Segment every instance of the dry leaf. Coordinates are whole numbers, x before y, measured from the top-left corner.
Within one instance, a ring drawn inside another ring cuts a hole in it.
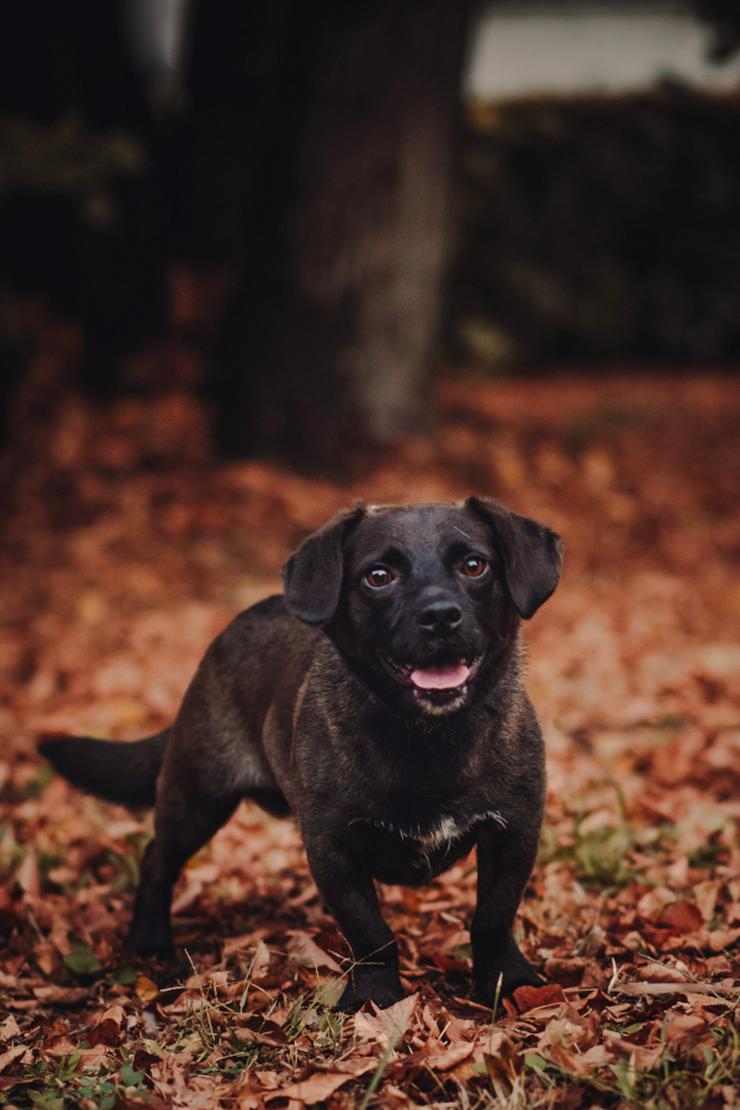
[[[540,987],[523,986],[516,989],[512,996],[518,1010],[522,1012],[543,1006],[565,1001],[565,997],[562,988],[559,984],[547,984]]]
[[[250,1041],[277,1047],[281,1047],[289,1043],[288,1038],[282,1027],[275,1022],[256,1014],[250,1015],[237,1015],[234,1019],[234,1033],[239,1040]]]
[[[427,1056],[425,1061],[428,1067],[440,1071],[450,1070],[472,1055],[475,1047],[474,1043],[464,1042],[458,1042],[439,1052],[434,1052]]]
[[[376,1040],[385,1045],[389,1043],[394,1044],[400,1040],[408,1027],[418,1000],[418,994],[413,994],[385,1009],[380,1009],[371,1002],[372,1012],[358,1011],[354,1017],[354,1032],[359,1038]]]
[[[703,921],[702,914],[696,904],[686,901],[672,903],[663,909],[659,919],[660,923],[668,926],[681,933],[691,933],[701,928]]]
[[[287,947],[288,953],[293,962],[301,966],[310,968],[315,970],[321,968],[330,970],[341,974],[342,970],[334,958],[319,947],[307,933],[299,930],[292,930],[290,936]]]
[[[325,1101],[337,1090],[352,1079],[352,1075],[336,1072],[328,1072],[324,1073],[317,1073],[305,1080],[278,1089],[265,1097],[265,1102],[268,1103],[277,1097],[294,1099],[303,1104],[312,1105]]]
[[[0,1072],[6,1071],[9,1066],[29,1051],[27,1045],[17,1045],[9,1048],[0,1054]]]
[[[90,994],[90,989],[83,987],[65,987],[54,985],[33,987],[33,993],[36,999],[43,1004],[62,1005],[74,1005],[88,998]]]
[[[156,983],[146,976],[141,975],[136,979],[135,992],[137,996],[144,1004],[148,1004],[158,997],[159,993],[159,989]]]
[[[335,1078],[371,1075],[392,1043],[376,1102],[391,1110],[444,1102],[478,1105],[486,1093],[503,1103],[599,1106],[626,1098],[614,1070],[639,1094],[648,1084],[639,1073],[668,1061],[659,1096],[676,1106],[701,1100],[706,1073],[722,1076],[733,1066],[726,1039],[740,987],[732,951],[740,936],[740,859],[738,834],[740,682],[737,470],[739,395],[731,378],[702,369],[676,377],[604,374],[501,381],[439,379],[436,435],[409,435],[390,452],[371,454],[339,484],[296,475],[268,461],[217,461],[207,448],[207,416],[189,389],[145,390],[99,407],[53,379],[54,366],[76,365],[79,338],[48,323],[34,324],[43,350],[36,361],[28,344],[29,375],[41,374],[45,402],[5,448],[6,503],[0,540],[0,579],[7,581],[0,624],[0,787],[0,934],[9,940],[0,954],[0,1049],[20,1052],[0,1076],[0,1092],[33,1081],[17,1074],[46,1059],[52,1068],[86,1043],[83,1060],[93,1069],[126,1058],[145,1080],[119,1099],[126,1110],[240,1108],[306,1105],[294,1092],[300,1075],[322,1104],[348,1108],[366,1083]],[[150,822],[93,800],[43,771],[35,751],[35,729],[118,738],[143,736],[168,726],[206,646],[240,608],[280,590],[278,568],[307,533],[356,498],[390,501],[460,499],[471,493],[471,483],[563,532],[569,557],[561,587],[527,626],[528,686],[545,731],[550,786],[542,852],[516,919],[536,965],[561,984],[519,994],[493,1028],[490,1009],[470,1001],[470,922],[475,906],[475,859],[462,861],[425,888],[382,887],[383,908],[399,939],[405,979],[419,990],[418,1020],[408,999],[393,1019],[371,1005],[355,1017],[331,1015],[308,983],[314,970],[339,982],[346,964],[322,938],[334,929],[317,896],[295,826],[243,805],[187,869],[178,890],[177,938],[194,966],[156,983],[121,956],[121,936],[134,901],[130,888]],[[197,379],[196,357],[182,338],[149,357],[153,384],[166,363]],[[187,317],[207,328],[208,279],[192,276]],[[80,1068],[65,1081],[65,1101],[76,1105],[84,1073]],[[730,1078],[711,1088],[717,1106],[733,1104]],[[94,978],[74,985],[65,977],[71,965]]]
[[[0,1025],[0,1042],[8,1041],[14,1037],[20,1035],[21,1030],[15,1018],[10,1014]]]

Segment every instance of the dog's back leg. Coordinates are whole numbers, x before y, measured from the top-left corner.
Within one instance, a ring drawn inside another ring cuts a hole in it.
[[[227,632],[211,646],[187,692],[171,732],[157,784],[155,816],[155,835],[144,856],[133,921],[126,946],[135,954],[165,956],[172,952],[170,916],[172,889],[183,866],[231,816],[243,797],[266,798],[277,811],[285,812],[287,806],[258,742],[261,718],[235,695],[234,665]],[[236,646],[248,652],[249,642]]]
[[[165,766],[159,783],[155,815],[155,836],[147,847],[143,858],[132,923],[126,942],[127,949],[136,955],[168,958],[173,950],[170,916],[172,890],[182,868],[189,858],[199,850],[232,815],[240,800],[240,795],[229,793],[215,797],[204,792],[194,775],[182,774],[182,767]]]

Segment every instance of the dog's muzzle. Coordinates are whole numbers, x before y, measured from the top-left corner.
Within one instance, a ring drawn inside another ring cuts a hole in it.
[[[402,663],[388,656],[380,656],[380,660],[385,669],[399,684],[412,690],[414,698],[422,709],[435,713],[446,712],[459,708],[464,702],[469,684],[479,671],[482,660],[482,655],[469,660],[462,658],[449,662],[421,665],[406,662]]]

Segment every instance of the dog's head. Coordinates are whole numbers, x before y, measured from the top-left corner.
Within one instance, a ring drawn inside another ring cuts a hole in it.
[[[562,559],[562,540],[546,527],[512,512],[493,500],[470,498],[463,505],[425,504],[406,507],[359,508],[339,515],[307,539],[284,567],[286,608],[307,624],[322,626],[370,688],[397,710],[440,715],[456,711],[471,701],[475,694],[476,681],[513,637],[519,617],[529,619],[557,587]]]

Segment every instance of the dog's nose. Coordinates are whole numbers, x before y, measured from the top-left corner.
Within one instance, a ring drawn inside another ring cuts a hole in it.
[[[427,605],[419,615],[419,624],[424,630],[440,635],[446,635],[457,629],[462,620],[462,614],[460,608],[452,602],[441,600],[437,600]]]

